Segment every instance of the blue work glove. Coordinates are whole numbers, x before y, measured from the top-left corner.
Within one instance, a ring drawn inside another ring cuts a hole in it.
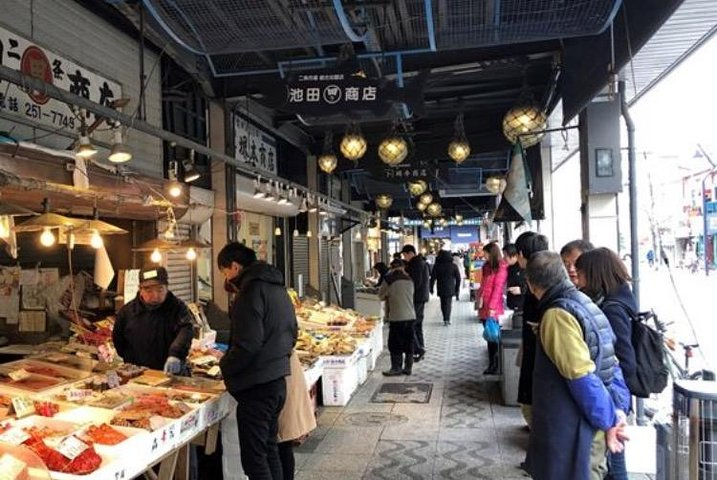
[[[164,368],[164,373],[173,374],[177,374],[181,372],[182,366],[182,361],[178,358],[173,356],[169,356],[165,363]]]

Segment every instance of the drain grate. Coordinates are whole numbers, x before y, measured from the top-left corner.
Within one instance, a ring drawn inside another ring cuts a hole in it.
[[[376,403],[428,403],[430,399],[432,391],[432,383],[383,383],[372,397],[371,402]]]
[[[344,415],[342,418],[343,423],[360,427],[370,427],[383,426],[389,424],[394,424],[405,423],[409,420],[406,416],[384,412],[361,412]]]

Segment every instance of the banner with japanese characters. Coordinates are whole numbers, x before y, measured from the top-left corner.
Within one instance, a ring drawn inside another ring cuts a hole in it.
[[[122,89],[120,84],[96,73],[83,66],[4,28],[0,26],[0,62],[3,66],[11,68],[99,104],[108,105],[114,100],[122,97]],[[70,106],[54,99],[43,93],[6,82],[0,82],[0,113],[19,117],[32,123],[41,124],[55,130],[66,130],[72,132],[79,130],[80,123]]]
[[[396,183],[402,183],[421,179],[430,181],[434,178],[438,177],[438,169],[435,165],[427,164],[422,162],[401,164],[393,167],[389,167],[381,163],[377,163],[369,169],[373,178],[380,181],[384,181]]]
[[[405,83],[404,87],[400,87],[393,81],[369,78],[359,75],[327,70],[298,73],[293,75],[284,83],[273,83],[265,82],[258,86],[264,95],[260,102],[271,107],[306,116],[326,116],[351,112],[368,111],[380,116],[388,114],[396,103],[405,103],[411,111],[420,112],[423,108],[423,86],[426,78],[422,75],[412,78]]]
[[[277,174],[277,161],[276,142],[275,138],[265,132],[247,119],[239,115],[234,115],[234,124],[235,158],[261,170],[269,172],[273,174]]]

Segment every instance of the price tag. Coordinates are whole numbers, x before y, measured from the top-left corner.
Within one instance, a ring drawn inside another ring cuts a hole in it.
[[[214,377],[218,377],[221,373],[221,368],[218,366],[213,366],[207,371],[207,375]]]
[[[66,394],[67,401],[79,401],[84,399],[93,394],[93,391],[89,389],[69,389]]]
[[[1,434],[0,435],[0,442],[4,442],[13,445],[19,445],[23,443],[30,438],[30,435],[25,432],[22,428],[17,427],[13,427]]]
[[[8,373],[8,375],[13,381],[17,382],[25,379],[29,377],[30,375],[31,374],[24,369],[22,368],[15,370]]]
[[[34,401],[27,397],[12,397],[12,403],[15,414],[17,418],[21,418],[35,413]]]
[[[27,468],[27,464],[7,453],[0,456],[0,480],[14,480],[20,477],[23,471]]]
[[[83,442],[73,435],[71,435],[66,437],[57,445],[56,450],[68,459],[73,460],[83,452],[89,448],[87,444]]]
[[[119,376],[115,370],[112,370],[107,372],[107,376],[108,384],[110,388],[116,388],[120,386],[121,384],[121,380]]]

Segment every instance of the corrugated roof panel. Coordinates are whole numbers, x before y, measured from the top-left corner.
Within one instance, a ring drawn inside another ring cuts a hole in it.
[[[625,79],[628,90],[627,97],[630,105],[638,100],[692,52],[717,32],[717,0],[685,0],[682,4],[669,19],[634,57],[632,67],[628,64],[620,74]],[[632,74],[634,69],[635,85],[633,85]]]

